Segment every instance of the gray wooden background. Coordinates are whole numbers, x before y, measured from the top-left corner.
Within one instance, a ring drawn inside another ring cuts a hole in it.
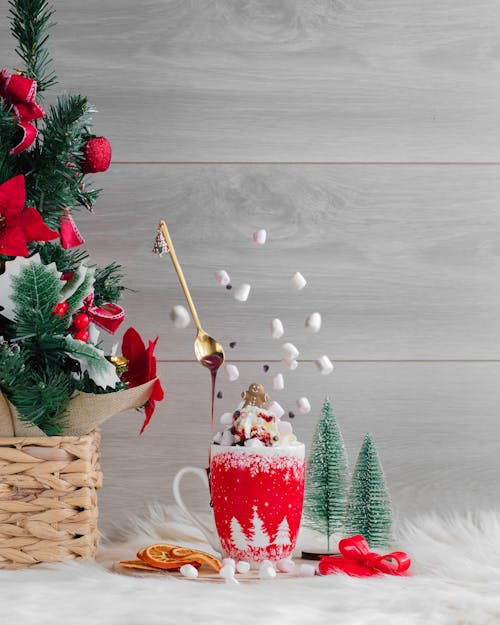
[[[205,328],[223,343],[242,375],[236,384],[220,380],[216,414],[233,409],[242,387],[255,380],[270,385],[271,375],[280,371],[280,343],[269,339],[269,321],[276,315],[286,324],[286,338],[300,346],[302,362],[296,371],[286,373],[286,388],[274,397],[289,409],[300,395],[309,396],[314,412],[294,418],[295,430],[308,444],[325,394],[332,398],[353,465],[365,431],[375,436],[399,517],[497,506],[500,494],[498,474],[500,381],[500,5],[494,0],[205,0],[54,0],[58,24],[53,31],[51,45],[62,90],[85,93],[97,107],[96,132],[109,136],[115,152],[112,169],[94,180],[105,189],[93,215],[76,216],[95,262],[120,261],[135,292],[125,297],[129,323],[151,338],[159,334],[159,370],[167,395],[143,437],[137,436],[142,417],[130,411],[105,425],[102,460],[106,482],[101,498],[102,526],[105,531],[134,513],[146,514],[149,502],[172,502],[170,483],[176,470],[186,464],[205,465],[209,432],[209,377],[193,358],[193,327],[175,331],[167,315],[172,305],[184,302],[170,260],[149,253],[158,218],[166,218]],[[253,286],[248,303],[240,303],[213,281],[212,272],[225,267],[235,285],[245,281]],[[5,17],[0,22],[0,56],[2,65],[16,67]],[[323,329],[319,335],[305,335],[303,320],[314,309],[323,313]],[[320,376],[311,361],[325,352],[337,363],[334,374]],[[267,228],[269,241],[262,249],[251,245],[251,234],[256,228]],[[207,503],[196,483],[186,485],[191,501],[201,510]],[[301,293],[291,288],[290,277],[298,269],[309,279]]]

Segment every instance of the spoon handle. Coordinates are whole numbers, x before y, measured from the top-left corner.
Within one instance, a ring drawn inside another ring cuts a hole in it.
[[[183,291],[195,324],[199,332],[203,332],[195,307],[193,302],[181,267],[177,258],[173,244],[165,221],[161,220],[159,224],[159,229],[164,237],[167,244],[169,253]]]

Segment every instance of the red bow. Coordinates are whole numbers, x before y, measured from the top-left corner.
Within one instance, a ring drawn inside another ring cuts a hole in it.
[[[322,575],[343,572],[351,576],[364,577],[383,573],[393,575],[409,575],[408,570],[411,564],[409,556],[404,552],[394,552],[383,555],[371,552],[367,543],[363,536],[357,535],[352,537],[343,539],[339,542],[339,550],[342,555],[338,556],[322,556],[318,568]]]
[[[19,74],[9,74],[5,69],[0,72],[0,96],[4,98],[12,108],[14,114],[18,119],[18,125],[23,131],[23,135],[21,140],[15,147],[10,150],[10,154],[17,155],[32,145],[37,135],[37,129],[30,122],[45,116],[45,112],[35,101],[37,86],[37,82]]]
[[[93,305],[93,294],[91,294],[83,301],[83,306],[81,310],[85,312],[91,322],[112,334],[116,332],[123,321],[125,316],[125,312],[123,308],[116,304],[106,303],[99,307]]]
[[[69,249],[85,243],[85,241],[78,229],[69,209],[67,209],[60,220],[59,230],[61,245],[64,249]]]

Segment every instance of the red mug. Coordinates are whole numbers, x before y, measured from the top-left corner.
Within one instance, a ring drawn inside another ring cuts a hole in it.
[[[248,447],[211,445],[210,479],[204,470],[194,467],[186,467],[180,470],[174,478],[173,487],[174,497],[178,505],[203,532],[213,548],[234,559],[255,562],[266,560],[277,561],[292,555],[297,539],[303,506],[305,467],[305,449],[303,443],[288,447]],[[185,506],[180,493],[180,482],[186,473],[194,473],[210,488],[216,532],[207,526]]]

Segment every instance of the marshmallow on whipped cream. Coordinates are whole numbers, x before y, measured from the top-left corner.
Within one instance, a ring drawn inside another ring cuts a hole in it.
[[[280,447],[300,445],[289,422],[281,422],[280,418],[284,412],[277,402],[270,401],[261,384],[252,383],[246,391],[241,394],[243,400],[233,414],[233,419],[231,424],[225,418],[223,423],[227,425],[225,432],[219,432],[214,436],[213,443],[221,445],[234,445],[250,447]]]

